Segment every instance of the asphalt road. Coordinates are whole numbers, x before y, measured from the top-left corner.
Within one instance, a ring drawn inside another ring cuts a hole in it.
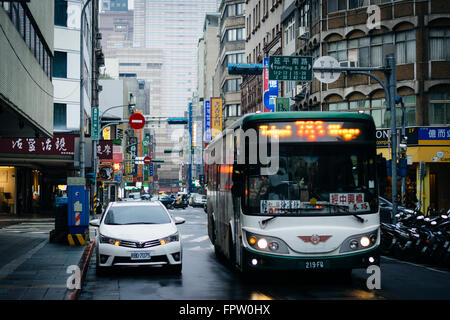
[[[370,275],[363,269],[354,270],[350,281],[343,281],[332,274],[322,275],[302,272],[288,273],[262,273],[246,279],[216,259],[213,248],[207,236],[206,215],[202,209],[190,207],[184,210],[180,209],[171,210],[174,216],[186,218],[186,223],[178,226],[183,243],[183,271],[181,276],[173,275],[160,268],[128,268],[115,270],[101,277],[95,275],[95,255],[93,255],[88,273],[79,300],[252,300],[309,300],[362,299],[366,300],[429,299],[450,299],[450,271],[404,262],[389,258],[383,256],[381,264],[381,288],[369,290],[367,286],[367,280]]]

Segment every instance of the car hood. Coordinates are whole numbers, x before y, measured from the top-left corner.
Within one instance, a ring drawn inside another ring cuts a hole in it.
[[[146,241],[163,238],[173,234],[177,232],[177,229],[175,225],[171,223],[165,224],[148,224],[136,225],[108,225],[102,224],[99,230],[100,234],[104,236],[120,240],[137,241]]]

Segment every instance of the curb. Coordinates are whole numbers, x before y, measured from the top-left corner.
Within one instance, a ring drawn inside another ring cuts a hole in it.
[[[80,289],[74,289],[69,295],[69,299],[67,300],[77,300],[81,292],[81,288],[83,287],[84,281],[88,270],[91,257],[94,250],[95,244],[95,242],[96,241],[92,240],[85,249],[83,253],[79,263],[78,266],[80,268],[81,274],[81,278]]]

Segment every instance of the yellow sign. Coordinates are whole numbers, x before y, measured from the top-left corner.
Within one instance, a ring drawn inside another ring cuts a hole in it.
[[[104,140],[110,140],[111,138],[111,128],[109,125],[107,128],[106,126],[103,130],[103,136]]]
[[[222,99],[220,98],[211,98],[211,121],[212,139],[213,139],[222,132]]]

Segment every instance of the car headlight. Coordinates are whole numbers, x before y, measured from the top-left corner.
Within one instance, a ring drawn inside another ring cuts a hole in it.
[[[282,240],[274,237],[259,235],[248,232],[246,232],[247,241],[251,248],[256,250],[265,252],[274,253],[288,254],[289,250],[287,244]]]
[[[163,245],[172,242],[178,242],[179,240],[179,234],[177,231],[176,233],[164,238],[160,239],[160,244]]]
[[[350,237],[345,240],[341,246],[340,253],[349,252],[365,249],[375,246],[377,242],[378,238],[378,229],[368,233],[356,235]]]
[[[101,234],[99,234],[100,238],[100,243],[107,243],[117,246],[121,245],[120,244],[120,240],[108,237]]]

